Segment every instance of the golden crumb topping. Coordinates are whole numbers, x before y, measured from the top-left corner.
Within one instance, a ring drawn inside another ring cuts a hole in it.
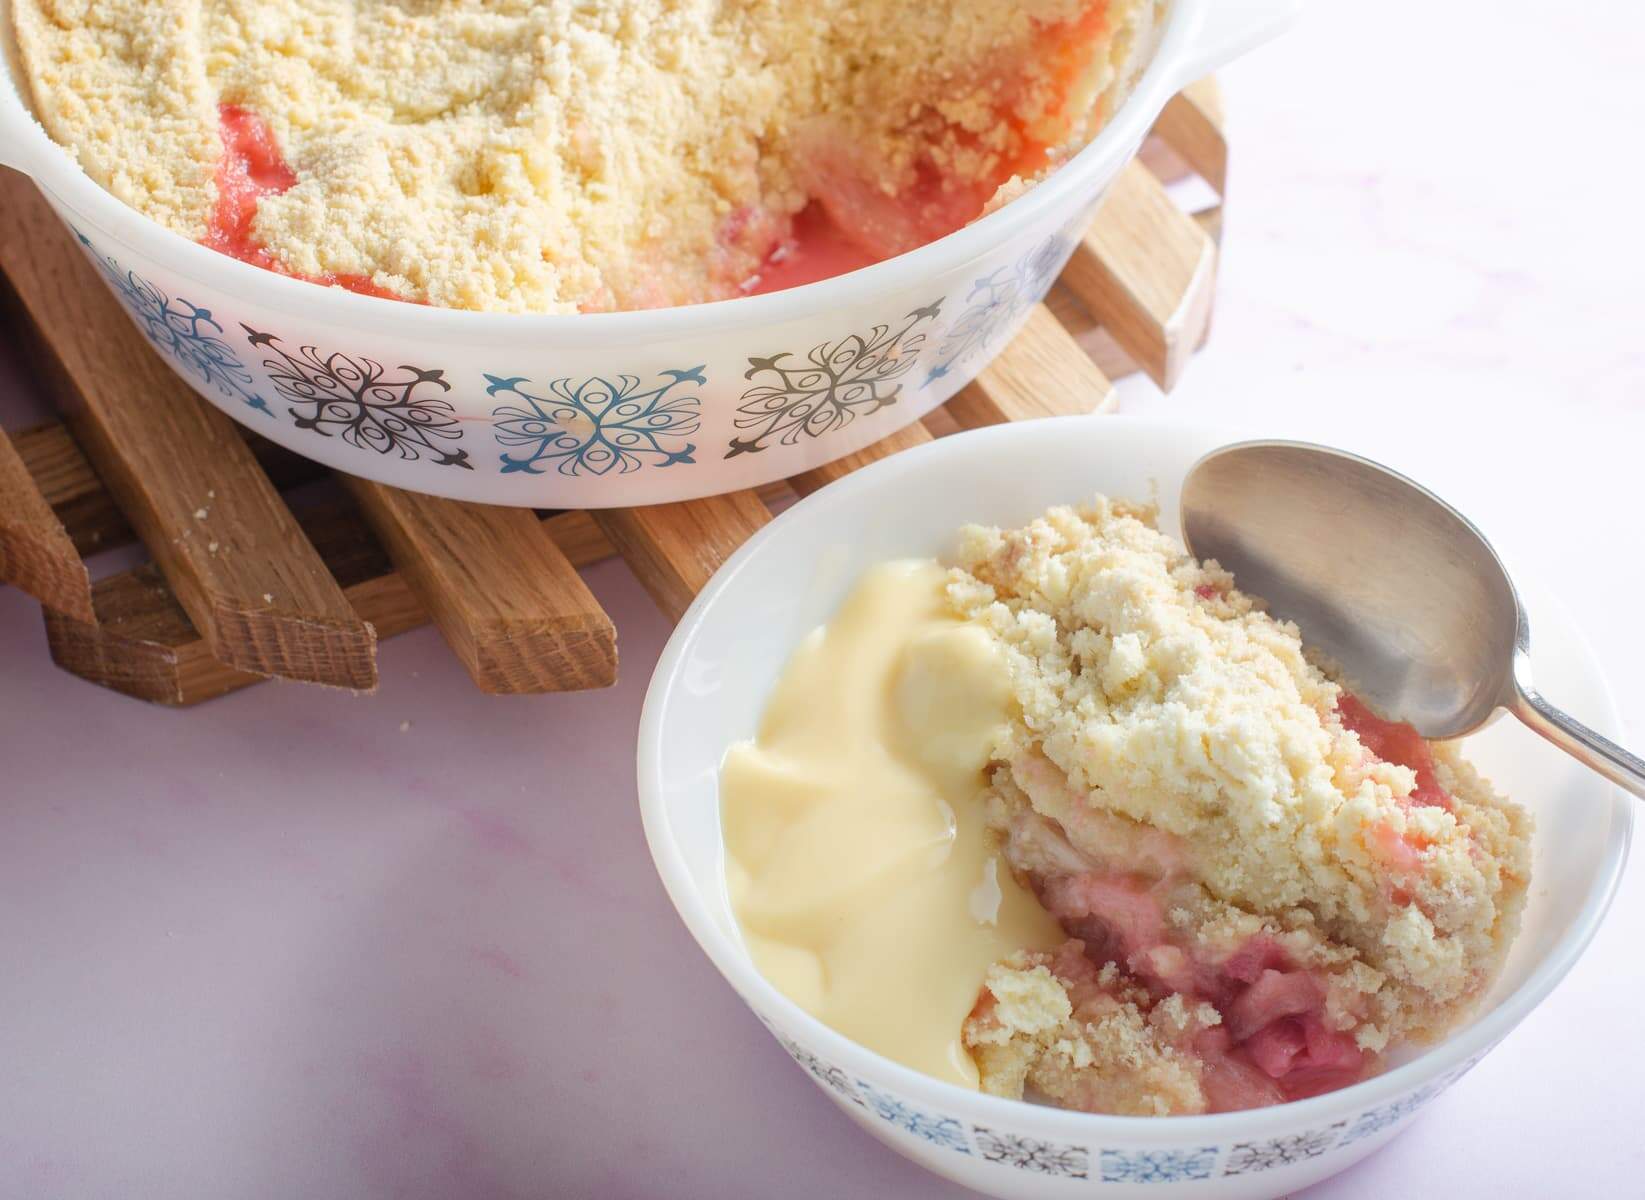
[[[1210,903],[1294,929],[1301,919],[1313,941],[1340,945],[1391,990],[1376,1035],[1441,1029],[1490,981],[1516,925],[1529,873],[1529,818],[1500,798],[1447,746],[1433,746],[1433,773],[1447,794],[1443,805],[1417,795],[1417,771],[1371,754],[1337,711],[1341,690],[1306,657],[1296,628],[1261,611],[1215,563],[1199,564],[1154,526],[1148,511],[1100,499],[1089,509],[1056,508],[1019,530],[967,529],[949,593],[959,611],[989,628],[1005,647],[1020,712],[998,757],[995,790],[1000,822],[1027,831],[1025,812],[1055,831],[1081,860],[1071,868],[1046,860],[1044,870],[1149,871],[1154,879],[1191,879]]]
[[[1156,18],[1156,0],[493,0],[14,0],[18,41],[40,119],[95,180],[140,211],[183,235],[201,238],[216,200],[217,104],[239,106],[268,122],[297,182],[261,199],[252,229],[259,243],[294,274],[365,277],[397,294],[451,307],[512,311],[560,311],[682,303],[730,295],[754,273],[809,194],[850,178],[892,196],[923,187],[922,170],[936,169],[945,188],[984,187],[975,207],[1008,178],[1090,135],[1130,70]]]
[[[964,1025],[963,1037],[979,1068],[982,1089],[991,1094],[1020,1099],[1026,1088],[1067,1107],[1089,1111],[1148,1116],[1196,1113],[1206,1109],[1198,1059],[1179,1048],[1195,1031],[1221,1022],[1210,1005],[1188,1005],[1178,995],[1151,1008],[1147,993],[1117,984],[1109,967],[1108,991],[1076,1005],[1064,980],[1050,970],[1051,954],[1024,952],[989,969],[979,1004]]]

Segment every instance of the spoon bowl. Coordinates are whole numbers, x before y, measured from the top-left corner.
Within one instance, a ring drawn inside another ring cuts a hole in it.
[[[1325,656],[1347,685],[1379,715],[1410,724],[1424,737],[1448,740],[1475,731],[1507,708],[1543,736],[1636,795],[1645,796],[1645,763],[1548,704],[1530,684],[1528,622],[1512,580],[1490,544],[1476,527],[1432,492],[1380,464],[1336,449],[1288,441],[1254,441],[1223,447],[1203,457],[1187,473],[1180,495],[1184,541],[1196,557],[1217,559],[1248,593],[1264,598],[1273,614],[1296,622],[1308,644]]]

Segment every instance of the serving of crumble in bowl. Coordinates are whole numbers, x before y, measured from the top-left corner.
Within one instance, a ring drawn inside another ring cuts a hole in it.
[[[1625,859],[1632,814],[1628,799],[1511,721],[1455,743],[1430,745],[1375,717],[1299,652],[1295,630],[1262,614],[1225,574],[1174,549],[1179,484],[1201,454],[1239,438],[1143,418],[1052,418],[960,434],[859,471],[788,510],[726,563],[683,619],[658,664],[642,718],[637,770],[646,835],[669,896],[707,956],[800,1068],[856,1123],[907,1158],[996,1197],[1075,1196],[1099,1184],[1114,1195],[1270,1197],[1315,1183],[1377,1149],[1504,1039],[1569,970],[1604,916]],[[885,734],[871,774],[892,780],[865,805],[848,740],[885,733],[860,716],[882,702],[832,683],[880,679],[918,739],[961,734],[977,713],[944,692],[990,693],[989,672],[1011,679],[1012,724],[994,738],[972,794],[925,801],[947,815],[949,850],[932,860],[907,796],[954,778],[952,745],[938,753],[947,775],[925,773],[920,750]],[[1615,711],[1592,653],[1529,568],[1520,570],[1542,675],[1613,728]],[[971,879],[984,852],[966,838],[993,838],[984,889],[945,886],[930,864]],[[971,652],[997,641],[1008,672]]]
[[[601,6],[483,0],[437,6],[105,0],[1,0],[0,162],[30,176],[140,331],[196,393],[258,433],[323,464],[414,491],[519,507],[596,507],[658,503],[744,488],[800,473],[878,440],[950,398],[1007,342],[1055,278],[1104,193],[1172,94],[1285,25],[1296,0],[943,0],[833,0],[803,7],[770,0],[629,0]]]

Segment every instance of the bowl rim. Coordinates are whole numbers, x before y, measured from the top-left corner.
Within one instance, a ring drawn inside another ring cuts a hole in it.
[[[96,184],[44,130],[23,98],[26,85],[5,61],[2,70],[10,89],[0,88],[0,128],[9,106],[20,110],[23,141],[16,156],[37,186],[108,233],[120,246],[134,249],[207,286],[316,319],[345,323],[353,330],[389,337],[447,337],[478,345],[519,338],[564,336],[602,346],[640,336],[671,337],[755,324],[773,324],[812,317],[819,311],[861,302],[959,268],[1018,236],[1052,213],[1068,209],[1119,172],[1173,93],[1185,83],[1183,68],[1193,60],[1191,43],[1208,0],[1167,0],[1163,26],[1150,60],[1120,108],[1092,140],[1052,174],[1019,197],[954,232],[914,250],[852,272],[777,292],[667,308],[590,313],[510,313],[433,307],[347,292],[267,271],[205,247],[156,223]]]
[[[1495,1046],[1553,991],[1588,947],[1616,895],[1631,845],[1635,802],[1613,785],[1610,834],[1587,897],[1569,929],[1515,990],[1460,1032],[1422,1050],[1414,1059],[1359,1083],[1307,1099],[1243,1111],[1167,1118],[1086,1113],[992,1096],[931,1077],[885,1057],[827,1026],[781,993],[721,931],[697,891],[671,833],[671,818],[663,805],[660,756],[664,714],[681,679],[680,665],[695,640],[710,606],[772,539],[782,537],[794,514],[844,499],[894,472],[920,469],[925,463],[982,450],[990,440],[1032,436],[1037,426],[1070,424],[1182,432],[1186,427],[1224,444],[1263,435],[1217,426],[1200,426],[1154,416],[1124,414],[1053,417],[962,432],[873,463],[798,502],[759,531],[723,564],[683,615],[659,657],[643,704],[636,753],[636,779],[644,831],[656,868],[673,905],[702,950],[746,1004],[781,1013],[783,1021],[837,1061],[912,1096],[923,1096],[949,1109],[1039,1129],[1073,1139],[1110,1138],[1136,1145],[1199,1141],[1219,1144],[1231,1137],[1293,1130],[1370,1108],[1407,1093]],[[1613,692],[1585,633],[1566,612],[1567,626],[1594,668],[1603,710],[1593,713],[1595,729],[1615,738],[1621,723]]]

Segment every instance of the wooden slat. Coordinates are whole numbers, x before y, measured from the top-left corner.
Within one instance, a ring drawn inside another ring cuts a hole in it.
[[[44,374],[81,445],[217,659],[241,670],[361,689],[375,687],[375,635],[353,610],[228,418],[200,401],[150,349],[32,185],[21,177],[0,172],[0,261],[42,340]]]
[[[1126,352],[1103,327],[1098,324],[1080,300],[1060,282],[1052,286],[1043,303],[1110,382],[1135,374],[1140,369]]]
[[[234,670],[216,661],[155,567],[147,566],[115,574],[92,585],[95,626],[46,613],[48,642],[55,662],[83,678],[137,698],[186,707],[263,680],[262,676]],[[303,528],[362,618],[370,622],[380,638],[388,638],[429,623],[430,613],[393,565],[352,502],[337,500],[298,515]],[[610,557],[613,550],[586,513],[560,513],[541,521],[545,531],[575,567]]]
[[[4,432],[0,430],[0,582],[10,583],[29,593],[47,607],[85,622],[94,620],[89,574],[62,524],[35,485],[27,467]]]
[[[1138,153],[1137,159],[1163,184],[1172,184],[1193,176],[1194,172],[1187,162],[1165,141],[1154,131],[1144,142]]]
[[[1173,386],[1192,352],[1199,344],[1210,313],[1215,271],[1216,245],[1193,219],[1178,209],[1155,178],[1141,165],[1133,162],[1118,175],[1062,276],[1062,281],[1161,388]]]
[[[17,431],[13,436],[18,455],[32,477],[36,488],[62,523],[78,554],[85,555],[133,541],[136,535],[64,425],[55,423]]]
[[[1218,195],[1226,198],[1228,159],[1228,145],[1224,128],[1224,115],[1220,89],[1214,77],[1208,77],[1189,86],[1170,100],[1155,123],[1154,131],[1189,168],[1207,182]]]
[[[54,422],[19,430],[12,437],[17,450],[42,495],[60,519],[81,556],[124,545],[136,539],[134,531],[64,424]],[[240,429],[252,453],[278,491],[324,477],[327,473],[323,466]]]
[[[39,489],[66,528],[82,556],[135,541],[135,534],[65,426],[54,422],[20,430],[12,437],[17,450]],[[330,476],[330,472],[311,460],[304,459],[265,439],[250,434],[247,443],[272,482],[282,491]],[[579,512],[563,514],[565,520],[549,524],[556,531],[555,540],[575,562],[586,563],[608,556],[614,552],[589,515]],[[776,481],[755,490],[768,505],[793,499],[787,481]],[[582,543],[598,544],[597,554],[585,549]]]
[[[1046,306],[1037,304],[1015,339],[945,406],[958,423],[969,428],[1046,416],[1096,412],[1113,404],[1113,386]]]
[[[1214,243],[1221,244],[1223,229],[1223,218],[1224,206],[1219,204],[1210,208],[1193,213],[1192,218]]]
[[[604,532],[586,511],[567,511],[549,514],[541,518],[542,525],[561,552],[574,567],[581,568],[614,556],[616,551]]]
[[[92,589],[97,621],[92,626],[46,614],[46,631],[53,659],[62,667],[93,682],[137,698],[170,705],[191,705],[263,680],[263,676],[236,670],[215,659],[155,566],[146,565],[99,580]],[[351,601],[384,637],[427,622],[427,613],[394,570],[386,555],[350,501],[332,501],[301,514],[302,527]]]
[[[59,667],[100,686],[139,699],[169,705],[193,704],[266,677],[236,670],[219,662],[195,631],[158,569],[150,565],[100,581],[92,588],[95,620],[88,622],[43,609],[49,651]]]
[[[730,554],[771,519],[770,511],[755,491],[744,491],[694,500],[634,508],[596,510],[591,515],[671,622],[677,622],[706,582]]]
[[[340,475],[394,562],[482,692],[504,694],[581,690],[611,686],[617,678],[616,630],[586,584],[529,510],[468,503],[411,493],[366,480]]]

